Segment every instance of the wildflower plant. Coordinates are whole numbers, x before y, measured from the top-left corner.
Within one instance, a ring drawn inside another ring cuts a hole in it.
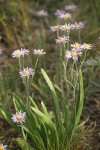
[[[76,23],[72,24],[72,28],[78,30],[79,30],[83,28],[84,28],[84,23],[80,22],[79,23],[75,22]]]
[[[13,122],[19,124],[23,124],[21,123],[25,122],[26,113],[24,112],[23,114],[20,110],[20,112],[16,112],[16,114],[13,114],[12,117]]]
[[[67,51],[65,56],[67,60],[68,59],[71,58],[76,61],[77,59],[78,61],[78,55],[79,55],[83,54],[81,52],[77,50],[78,51],[74,50],[70,50],[72,51]]]
[[[27,68],[29,67],[25,68],[19,72],[21,77],[24,78],[25,77],[29,78],[29,77],[34,75],[34,72],[32,68]]]
[[[3,143],[0,143],[0,150],[7,150],[7,145],[3,145]]]
[[[56,10],[55,15],[56,16],[58,16],[65,13],[67,12],[63,10]]]
[[[66,20],[70,18],[71,20],[71,14],[63,12],[57,12],[57,18],[65,20],[65,25],[61,25],[64,30],[63,37],[60,33],[55,26],[50,29],[58,33],[55,40],[59,47],[59,57],[58,61],[59,65],[57,77],[59,82],[58,85],[54,80],[54,83],[52,82],[46,72],[42,68],[41,71],[42,75],[48,86],[51,92],[54,109],[52,118],[50,115],[50,113],[42,100],[39,107],[34,100],[30,95],[30,90],[32,81],[34,76],[36,72],[36,68],[38,64],[38,60],[41,56],[45,54],[44,49],[34,49],[33,54],[37,59],[35,64],[34,69],[27,67],[23,69],[21,65],[21,69],[19,72],[21,76],[26,87],[27,97],[27,102],[25,103],[22,99],[17,96],[13,96],[13,101],[16,113],[12,117],[9,113],[2,110],[1,111],[4,116],[8,121],[18,132],[22,134],[22,138],[15,139],[16,143],[20,146],[22,150],[75,150],[80,142],[81,140],[81,136],[75,139],[77,130],[79,130],[79,126],[83,126],[80,123],[80,118],[82,114],[83,105],[84,101],[84,90],[83,86],[82,67],[85,57],[81,57],[84,55],[84,51],[92,48],[92,44],[81,43],[79,34],[79,43],[77,42],[72,43],[69,33],[68,28],[72,29],[71,23],[66,24]],[[18,50],[17,58],[24,57],[22,50]],[[14,58],[16,53],[13,53]],[[43,14],[45,13],[43,10]],[[21,131],[18,129],[22,129]],[[27,56],[27,51],[26,54]]]
[[[46,54],[47,53],[42,50],[44,49],[39,50],[41,49],[36,49],[38,50],[34,49],[33,54],[39,56]]]
[[[71,17],[71,14],[67,13],[62,13],[58,15],[58,19],[64,19],[62,20],[71,19],[72,15]]]
[[[59,35],[58,39],[55,39],[56,43],[59,44],[64,44],[69,41],[69,37],[67,36],[62,36],[60,37]]]
[[[54,32],[59,30],[60,28],[60,26],[58,25],[54,26],[52,26],[50,27],[51,31],[53,31]]]
[[[13,51],[12,56],[13,58],[17,58],[19,61],[19,63],[20,71],[23,66],[24,68],[24,60],[25,55],[28,55],[29,54],[29,50],[28,49],[24,49],[23,48]],[[21,59],[22,57],[23,59]]]
[[[72,30],[72,26],[69,22],[69,24],[67,24],[60,26],[60,30],[70,32],[71,28]]]
[[[31,85],[33,78],[34,74],[34,70],[31,68],[27,68],[29,67],[25,68],[22,68],[24,69],[19,72],[19,73],[22,78],[24,84],[26,89],[26,102],[27,100],[26,104],[29,108],[30,110],[30,104],[28,99],[30,91]]]
[[[76,10],[77,6],[73,4],[71,5],[66,5],[65,8],[66,11],[74,12]]]
[[[44,10],[39,10],[41,11],[37,11],[36,15],[39,17],[47,17],[48,16],[48,12]]]

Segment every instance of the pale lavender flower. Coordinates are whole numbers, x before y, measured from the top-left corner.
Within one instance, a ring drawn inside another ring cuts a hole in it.
[[[24,77],[28,77],[29,79],[30,76],[34,76],[34,72],[32,68],[27,68],[29,67],[25,68],[18,73],[20,74],[22,78]]]
[[[20,58],[22,55],[22,51],[20,50],[15,50],[14,52],[13,50],[12,57],[15,58]]]
[[[63,13],[57,16],[59,18],[57,19],[62,19],[66,20],[67,19],[71,19],[71,14],[67,13]]]
[[[76,42],[73,44],[71,44],[72,51],[73,50],[81,50],[82,49],[81,44],[80,44]]]
[[[82,54],[82,53],[76,50],[70,50],[72,51],[67,51],[65,55],[65,56],[67,59],[71,58],[76,61],[78,60],[78,56]]]
[[[76,5],[72,4],[73,5],[69,5],[65,6],[65,10],[68,11],[72,11],[72,12],[76,10]]]
[[[64,44],[69,41],[69,37],[67,36],[63,36],[59,37],[58,35],[58,39],[55,39],[56,43],[61,44],[63,43]]]
[[[0,50],[0,55],[3,53],[1,49]]]
[[[63,10],[56,10],[55,15],[56,16],[58,16],[62,14],[67,13]]]
[[[81,48],[86,50],[87,49],[92,49],[93,46],[90,44],[85,43],[81,45]]]
[[[7,150],[7,145],[3,145],[3,143],[0,143],[0,150]]]
[[[21,48],[22,55],[24,58],[24,56],[29,54],[29,50],[27,49],[25,49]]]
[[[72,28],[72,26],[69,22],[69,24],[67,24],[60,26],[60,30],[69,32]]]
[[[54,32],[59,30],[60,28],[60,26],[58,25],[54,26],[52,26],[50,27],[51,31],[53,31]]]
[[[76,23],[72,24],[72,29],[75,29],[79,30],[83,28],[84,28],[84,23],[80,22],[79,23],[75,22]]]
[[[36,15],[39,17],[47,17],[48,15],[47,11],[43,10],[39,10],[41,11],[37,11]]]
[[[21,51],[20,49],[13,51],[12,56],[14,58],[20,58],[21,56],[24,57],[26,55],[28,55],[29,51],[26,49],[21,48]]]
[[[12,119],[14,123],[20,123],[20,124],[24,122],[25,122],[26,114],[27,113],[23,112],[19,111],[21,112],[15,112],[17,113],[12,115]]]
[[[33,54],[39,56],[46,54],[47,53],[42,50],[44,49],[34,49]]]

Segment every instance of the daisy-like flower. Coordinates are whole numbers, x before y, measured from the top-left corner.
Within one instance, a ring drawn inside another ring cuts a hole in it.
[[[63,10],[56,10],[55,15],[56,16],[58,16],[62,14],[67,13]]]
[[[71,19],[71,14],[67,13],[63,13],[59,15],[58,14],[58,19],[62,19],[66,20],[67,19]]]
[[[76,10],[76,5],[72,4],[73,5],[69,5],[65,6],[65,10],[68,11],[72,11],[72,12]]]
[[[54,32],[59,30],[60,28],[60,26],[58,25],[54,26],[52,26],[50,27],[51,31],[53,31]]]
[[[29,67],[25,68],[19,72],[22,78],[24,77],[28,77],[29,79],[29,77],[34,75],[34,72],[32,68],[27,68]]]
[[[21,48],[21,50],[18,49],[18,50],[13,51],[12,56],[14,58],[20,58],[21,56],[24,57],[26,55],[28,55],[29,51],[26,49]]]
[[[72,51],[73,50],[81,50],[82,49],[80,44],[76,42],[73,44],[71,44]]]
[[[67,59],[72,58],[72,59],[77,61],[78,60],[78,56],[82,54],[81,52],[74,50],[70,50],[72,51],[67,51],[65,55],[65,56]]]
[[[33,54],[39,56],[46,54],[47,53],[42,50],[44,49],[34,49]]]
[[[81,45],[81,48],[84,49],[92,49],[93,46],[90,44],[85,43]]]
[[[7,145],[3,145],[3,143],[0,143],[0,150],[7,150]]]
[[[22,55],[24,58],[24,56],[29,54],[29,50],[27,49],[25,49],[21,48]]]
[[[69,41],[69,37],[67,36],[63,36],[59,37],[58,35],[58,39],[55,39],[56,43],[61,44],[63,43],[64,44]]]
[[[3,53],[1,49],[0,50],[0,55]]]
[[[20,124],[24,122],[25,122],[26,114],[27,113],[23,112],[19,111],[21,112],[15,112],[17,113],[12,115],[12,119],[14,123],[20,123]]]
[[[72,28],[75,29],[79,30],[83,28],[84,28],[84,23],[80,22],[79,23],[75,22],[76,23],[72,24]]]
[[[47,11],[43,10],[39,10],[41,11],[38,11],[36,15],[39,17],[47,17],[48,15]]]
[[[13,50],[12,57],[15,58],[20,58],[22,55],[22,51],[20,50],[15,50],[14,52]]]
[[[69,32],[72,28],[72,26],[69,22],[69,24],[67,24],[60,26],[60,30]]]

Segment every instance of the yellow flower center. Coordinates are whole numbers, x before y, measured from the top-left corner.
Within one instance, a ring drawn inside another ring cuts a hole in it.
[[[42,11],[41,10],[40,15],[44,15],[44,11]]]
[[[69,9],[73,8],[71,7],[73,6],[68,6]]]
[[[88,44],[84,44],[84,49],[88,49],[89,47],[89,45]]]
[[[0,150],[3,150],[3,146],[0,146]]]
[[[16,116],[17,121],[18,120],[21,120],[23,118],[21,117],[23,116],[20,115]]]
[[[16,52],[16,56],[20,56],[20,52]]]
[[[29,71],[26,70],[25,72],[24,70],[24,74],[27,75],[29,74]]]
[[[65,38],[60,38],[60,41],[63,42],[65,41]]]
[[[64,14],[63,17],[64,19],[68,18],[68,15]]]
[[[41,51],[39,50],[37,50],[37,54],[40,55],[41,55]]]
[[[73,57],[77,56],[77,53],[76,52],[72,52],[71,55]]]
[[[77,24],[76,23],[76,27],[78,30],[80,26]]]
[[[69,30],[70,28],[70,27],[66,25],[65,28]]]
[[[59,26],[54,26],[54,29],[59,29]]]
[[[80,48],[79,47],[79,45],[72,46],[76,49]]]

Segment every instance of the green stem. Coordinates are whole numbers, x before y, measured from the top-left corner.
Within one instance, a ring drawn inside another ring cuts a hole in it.
[[[21,61],[19,56],[19,67],[21,71]]]
[[[85,51],[83,59],[80,65],[80,69],[84,63],[86,57],[87,51]]]
[[[36,69],[38,63],[39,57],[37,57],[34,69],[34,73]]]
[[[29,84],[29,78],[25,77],[24,79],[23,77],[23,82],[25,86],[26,92],[26,105],[28,109],[29,110],[30,110],[29,103],[29,86],[30,82]]]
[[[21,127],[22,135],[24,139],[26,144],[25,143],[26,150],[28,150],[27,143],[27,136],[25,134],[24,129],[22,124]]]
[[[65,61],[65,57],[66,49],[66,45],[64,43],[64,48],[63,57],[64,63]]]
[[[79,42],[81,45],[81,33],[79,29]]]
[[[29,81],[30,83],[29,78],[27,78],[26,81],[26,92],[27,96],[26,97],[27,101],[26,105],[27,103],[28,110],[30,110],[30,106],[29,95],[29,83],[30,85]]]
[[[24,56],[23,58],[23,69],[24,67]]]
[[[69,40],[67,43],[67,52],[69,49]],[[67,35],[69,38],[69,31]]]

